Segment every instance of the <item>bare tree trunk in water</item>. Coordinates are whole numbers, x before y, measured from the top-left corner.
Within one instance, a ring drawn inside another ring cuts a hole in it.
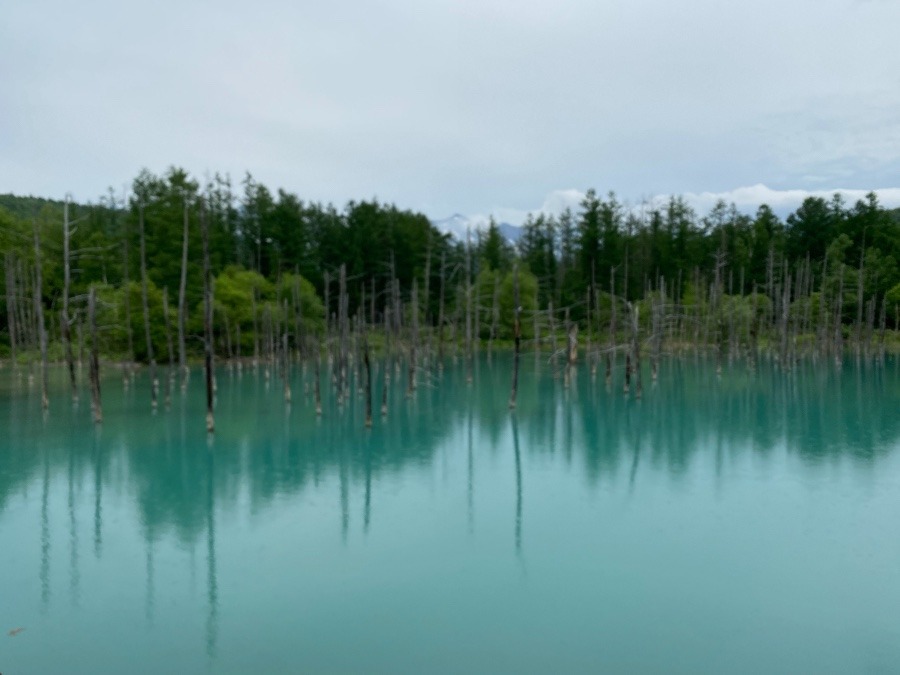
[[[283,394],[285,403],[290,405],[291,401],[290,372],[290,366],[288,346],[287,300],[283,300],[283,315],[284,319],[282,337],[281,367],[283,383]]]
[[[123,218],[123,287],[125,291],[123,300],[127,341],[127,352],[122,365],[124,385],[127,388],[134,358],[134,341],[131,317],[130,286],[130,277],[129,273],[130,263],[129,241],[130,235],[128,224],[128,218]],[[127,205],[126,196],[123,191],[123,210]]]
[[[71,320],[69,316],[69,298],[71,274],[70,269],[70,232],[69,211],[70,197],[67,193],[64,205],[63,240],[64,276],[61,323],[61,335],[64,346],[66,363],[69,375],[72,397],[74,402],[78,401],[78,391],[74,365],[74,360],[71,341]]]
[[[185,327],[187,270],[188,262],[189,226],[187,194],[183,194],[183,228],[182,251],[178,304],[178,330],[179,365],[182,372],[182,390],[186,389],[189,372],[187,364]]]
[[[9,330],[12,363],[14,370],[17,366],[17,337],[16,302],[14,260],[12,252],[6,252],[5,257],[6,289],[7,309],[7,314]]]
[[[411,338],[410,355],[408,375],[408,383],[407,396],[412,396],[416,388],[416,377],[419,324],[418,319],[419,308],[418,305],[418,291],[417,280],[413,280],[413,284],[411,302]]]
[[[840,365],[843,358],[843,339],[842,328],[844,273],[844,266],[842,263],[840,269],[838,294],[836,300],[835,318],[834,339],[834,353],[836,365]]]
[[[34,308],[37,325],[41,357],[41,394],[42,408],[46,411],[49,407],[48,388],[48,347],[47,343],[48,339],[45,325],[42,302],[42,264],[39,231],[37,220],[33,218],[33,234],[34,240],[35,262]]]
[[[390,339],[390,312],[386,307],[384,315],[384,321],[386,340],[387,340],[386,349],[383,361],[382,393],[381,412],[382,417],[386,417],[388,410],[388,389],[390,378],[390,352],[391,348]]]
[[[365,426],[368,428],[372,426],[372,387],[371,366],[367,336],[363,334],[363,360],[365,368]]]
[[[430,326],[431,320],[429,309],[430,307],[430,289],[431,267],[431,236],[429,232],[428,239],[428,244],[426,252],[426,260],[424,272],[424,308],[423,317],[426,322],[426,326]]]
[[[466,382],[471,384],[473,380],[473,374],[472,369],[473,365],[472,344],[472,293],[471,270],[471,247],[470,232],[467,231],[467,237],[465,257],[465,283],[466,297],[465,336]]]
[[[214,429],[214,400],[213,377],[213,348],[211,278],[209,251],[209,239],[208,224],[205,210],[201,204],[200,220],[203,254],[203,267],[204,317],[204,340],[205,362],[206,396],[207,409],[206,420],[206,428],[208,433],[212,433]]]
[[[91,286],[89,296],[88,310],[91,338],[91,344],[89,374],[91,389],[93,422],[96,424],[102,423],[102,413],[101,394],[99,376],[99,367],[98,346],[96,312],[96,295],[94,287]]]
[[[258,310],[256,297],[257,295],[257,287],[254,285],[251,296],[251,310],[253,321],[253,367],[258,369],[260,353],[260,344],[258,318]],[[326,316],[326,323],[327,321],[327,314]]]
[[[444,350],[444,335],[445,313],[445,294],[446,272],[446,254],[442,250],[441,261],[439,304],[438,329],[438,352],[439,366],[443,368]]]
[[[156,364],[152,340],[148,299],[148,285],[146,259],[145,230],[144,223],[144,206],[142,202],[138,204],[139,215],[140,256],[141,262],[141,293],[146,345],[150,369],[151,387],[151,408],[156,409],[158,402],[158,379],[156,369]]]
[[[322,415],[321,390],[321,349],[317,344],[316,349],[315,361],[314,384],[315,408],[317,417]]]
[[[514,263],[513,278],[514,329],[514,357],[512,383],[509,404],[509,409],[515,409],[517,400],[518,381],[520,354],[521,332],[520,314],[521,310],[519,292],[519,282],[518,263]]]
[[[636,387],[635,394],[637,399],[641,399],[642,393],[641,362],[640,357],[639,324],[639,311],[638,307],[629,303],[629,307],[631,315],[631,345],[630,352],[633,358],[633,366],[636,383]]]
[[[498,269],[494,276],[494,285],[491,312],[491,323],[489,335],[489,346],[488,353],[490,357],[493,350],[493,343],[497,336],[499,316],[499,302],[500,280],[500,274]]]
[[[606,352],[605,367],[605,381],[608,386],[611,382],[612,370],[615,357],[615,351],[617,339],[616,312],[615,279],[615,268],[611,266],[610,273],[610,308],[611,306],[609,333],[609,344]]]
[[[164,287],[162,301],[163,305],[164,323],[168,355],[168,372],[166,380],[165,397],[165,405],[168,407],[171,401],[171,392],[175,375],[174,348],[169,316],[168,293],[168,287]]]

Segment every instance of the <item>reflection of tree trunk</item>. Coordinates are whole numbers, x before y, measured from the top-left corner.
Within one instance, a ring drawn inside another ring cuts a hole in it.
[[[363,334],[363,358],[365,369],[365,427],[372,427],[372,386],[371,367],[368,343],[366,336]]]
[[[372,476],[371,459],[371,444],[365,448],[365,485],[364,508],[364,533],[368,533],[371,515],[371,480]]]
[[[346,455],[346,449],[344,446],[339,453],[339,482],[340,496],[341,518],[341,526],[342,540],[346,543],[349,527],[349,479]]]
[[[69,540],[70,550],[69,571],[70,591],[73,605],[77,607],[79,603],[80,578],[78,552],[78,534],[75,503],[75,468],[74,449],[70,446],[69,451],[67,479],[67,503],[69,519]]]
[[[473,415],[472,402],[470,398],[468,407],[467,442],[467,504],[468,526],[470,535],[474,529],[474,472],[473,449]]]
[[[99,441],[99,433],[95,430],[93,437],[94,484],[94,516],[93,520],[94,528],[94,536],[93,541],[95,558],[99,560],[101,556],[102,548],[102,489],[103,485],[102,464],[102,450]]]
[[[207,591],[208,613],[206,627],[206,643],[207,655],[211,657],[215,655],[218,636],[218,592],[216,554],[215,507],[214,487],[215,483],[215,455],[212,451],[208,453],[207,504]]]
[[[50,585],[50,553],[51,547],[49,521],[49,509],[50,463],[47,449],[44,449],[44,470],[42,486],[41,507],[41,558],[39,576],[41,587],[41,600],[44,611],[48,608],[51,594]]]
[[[523,507],[522,470],[519,442],[517,418],[512,415],[511,420],[514,450],[516,482],[516,504],[515,527],[515,546],[517,553],[521,553],[522,543]]]

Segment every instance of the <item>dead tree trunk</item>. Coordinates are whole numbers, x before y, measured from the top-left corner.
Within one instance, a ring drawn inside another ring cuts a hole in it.
[[[14,265],[14,258],[12,252],[7,252],[4,257],[5,261],[6,294],[7,306],[7,315],[12,364],[14,369],[17,367],[17,343],[18,337],[17,330],[16,307],[16,289]]]
[[[251,296],[251,310],[253,322],[253,364],[254,368],[258,368],[260,355],[260,336],[257,300],[257,287],[254,285]],[[326,315],[326,322],[327,320],[327,313]]]
[[[631,339],[630,354],[632,357],[633,367],[635,378],[635,395],[638,400],[642,395],[642,382],[640,352],[639,327],[639,308],[629,303],[629,308],[631,316]]]
[[[416,386],[417,350],[418,350],[419,328],[418,313],[419,315],[417,279],[413,283],[411,302],[411,315],[410,357],[409,362],[407,396],[411,396],[415,392]]]
[[[446,272],[446,254],[442,250],[441,261],[439,304],[438,329],[438,355],[440,367],[443,367],[444,351],[444,335],[445,313],[445,294]]]
[[[213,328],[211,275],[209,251],[209,237],[207,217],[201,204],[200,222],[201,228],[203,265],[204,324],[205,379],[206,383],[206,401],[207,405],[206,428],[208,433],[213,433],[214,427],[213,341]]]
[[[663,317],[665,309],[666,295],[665,279],[661,278],[658,284],[658,298],[654,298],[652,308],[652,319],[651,324],[653,347],[651,363],[651,378],[654,383],[658,378],[659,363],[661,356],[663,333]]]
[[[45,325],[42,301],[42,265],[39,229],[37,220],[33,219],[33,228],[35,263],[34,307],[41,357],[41,394],[42,408],[46,411],[49,407],[48,391],[49,387],[48,378],[48,338]]]
[[[319,345],[316,345],[314,377],[314,391],[316,415],[321,417],[322,413],[321,390],[321,349]]]
[[[864,297],[864,278],[865,273],[864,266],[864,253],[865,245],[864,242],[860,252],[860,263],[857,278],[856,320],[854,330],[855,346],[857,358],[859,358],[861,352],[863,333]]]
[[[186,317],[186,293],[189,239],[188,195],[184,194],[183,199],[183,229],[181,266],[178,301],[177,330],[178,334],[179,366],[182,372],[182,389],[186,389],[189,372],[187,365],[185,325]]]
[[[567,362],[569,366],[573,366],[577,363],[578,355],[578,343],[577,339],[578,329],[578,325],[576,322],[567,320],[568,327],[567,334]]]
[[[605,381],[608,386],[611,381],[612,371],[617,339],[615,282],[615,267],[610,267],[610,309],[609,343],[607,347],[605,363]]]
[[[98,424],[102,422],[102,410],[99,371],[98,343],[96,313],[96,295],[95,290],[92,285],[89,292],[88,311],[88,318],[90,326],[91,340],[89,375],[91,389],[92,409],[93,423]]]
[[[150,370],[151,388],[151,405],[154,410],[158,404],[158,380],[151,332],[148,296],[148,282],[147,273],[144,216],[144,206],[142,202],[138,204],[139,222],[140,250],[141,274],[141,294],[146,346]]]
[[[491,354],[493,347],[493,343],[497,336],[497,332],[499,319],[499,302],[500,280],[500,275],[499,271],[495,271],[494,278],[494,284],[491,314],[491,324],[489,338],[489,354]]]
[[[554,304],[550,300],[548,308],[549,327],[551,347],[551,363],[554,376],[555,378],[557,375],[558,345],[556,331],[556,324]]]
[[[365,368],[365,426],[369,429],[372,425],[372,386],[371,367],[369,349],[367,337],[363,333],[363,361]]]
[[[426,258],[423,283],[424,283],[424,310],[421,317],[425,320],[426,329],[431,326],[430,302],[431,262],[432,253],[431,236],[429,233],[428,239],[428,243],[426,251]],[[426,362],[433,358],[433,353],[429,355],[428,349],[424,349]]]
[[[288,336],[288,323],[287,318],[288,314],[287,305],[287,300],[283,300],[283,325],[281,341],[281,372],[283,383],[283,395],[285,404],[290,404],[292,396],[291,392],[290,381],[289,341]]]
[[[509,408],[513,410],[516,406],[518,382],[520,354],[521,330],[520,315],[521,311],[519,293],[519,282],[518,263],[514,263],[513,278],[513,295],[514,317],[514,356],[511,393],[509,403]]]
[[[339,397],[342,401],[348,394],[349,344],[349,298],[347,288],[346,264],[342,264],[340,268],[339,289],[339,314],[340,342],[339,365],[339,385],[340,393]]]
[[[826,290],[827,288],[827,255],[823,261],[823,268],[820,286],[819,301],[819,323],[817,335],[817,351],[823,356],[827,355],[828,349],[828,337],[830,333],[828,329],[828,306]]]
[[[127,389],[134,356],[134,341],[131,314],[130,271],[130,229],[128,225],[129,220],[126,216],[123,220],[123,283],[124,295],[123,299],[125,324],[127,341],[127,353],[123,359],[122,366],[124,385]],[[123,193],[123,210],[126,206],[125,196]]]
[[[302,359],[304,352],[303,346],[304,340],[302,328],[302,317],[303,311],[301,294],[300,289],[300,279],[298,272],[294,280],[293,288],[294,300],[294,328],[295,332],[294,337],[296,355],[298,359]]]
[[[834,344],[833,351],[834,349],[835,362],[839,366],[843,358],[843,342],[842,325],[843,303],[844,273],[844,265],[841,264],[839,276],[839,286],[836,300],[835,317]]]
[[[382,417],[386,417],[388,410],[388,387],[390,379],[390,353],[391,345],[389,341],[390,337],[390,311],[386,306],[384,314],[384,323],[386,338],[388,341],[386,345],[386,350],[383,361],[382,391],[381,404],[381,413]]]
[[[61,321],[61,336],[64,346],[67,368],[69,375],[72,397],[74,402],[78,402],[78,393],[71,339],[71,325],[72,321],[69,315],[69,301],[71,274],[70,257],[70,232],[69,209],[70,198],[67,193],[64,205],[63,238],[63,250],[64,276]]]
[[[473,380],[472,328],[472,293],[471,270],[471,241],[470,232],[467,232],[467,239],[465,253],[465,287],[466,291],[465,342],[466,376],[467,383],[471,384]]]
[[[163,292],[162,300],[167,349],[168,355],[168,373],[166,378],[165,399],[165,405],[169,407],[171,400],[171,392],[175,375],[175,355],[172,335],[169,315],[168,294],[168,287],[164,287]]]

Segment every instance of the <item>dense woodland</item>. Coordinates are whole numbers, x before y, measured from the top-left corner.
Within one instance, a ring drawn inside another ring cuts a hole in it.
[[[495,224],[461,242],[435,229],[426,216],[376,201],[349,202],[342,208],[305,201],[281,189],[274,193],[248,174],[238,186],[220,174],[203,183],[174,167],[161,176],[143,170],[126,191],[110,191],[91,205],[0,195],[0,248],[4,270],[0,300],[0,354],[20,362],[38,358],[43,345],[51,360],[63,360],[67,348],[82,358],[89,333],[87,322],[89,291],[94,289],[98,350],[107,360],[185,362],[204,353],[203,232],[207,232],[211,299],[211,350],[220,358],[242,359],[273,355],[285,344],[300,353],[329,335],[340,336],[366,329],[409,344],[411,332],[434,347],[465,345],[466,354],[481,344],[517,338],[552,352],[586,346],[589,357],[600,361],[601,350],[642,342],[656,350],[685,342],[727,353],[762,344],[778,345],[783,356],[798,354],[805,343],[840,351],[848,340],[859,346],[884,345],[886,331],[897,330],[900,311],[900,211],[881,208],[874,193],[854,204],[811,197],[783,221],[766,204],[750,215],[722,202],[706,214],[697,214],[678,196],[658,208],[627,208],[610,192],[605,198],[590,189],[577,212],[528,217],[517,246],[504,239]]]

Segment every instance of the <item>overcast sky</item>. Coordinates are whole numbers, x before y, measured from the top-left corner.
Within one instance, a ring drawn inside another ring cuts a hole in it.
[[[0,192],[94,200],[109,187],[129,183],[143,166],[159,173],[176,164],[201,177],[207,172],[229,172],[237,182],[247,170],[271,188],[284,187],[305,199],[336,202],[375,197],[440,218],[452,213],[509,215],[509,219],[593,187],[633,203],[661,193],[776,195],[816,190],[894,188],[900,186],[900,2],[893,0],[761,0],[741,3],[718,0],[349,0],[329,2],[159,0],[137,3],[124,0],[4,0],[0,25]],[[881,193],[900,206],[900,191]]]

